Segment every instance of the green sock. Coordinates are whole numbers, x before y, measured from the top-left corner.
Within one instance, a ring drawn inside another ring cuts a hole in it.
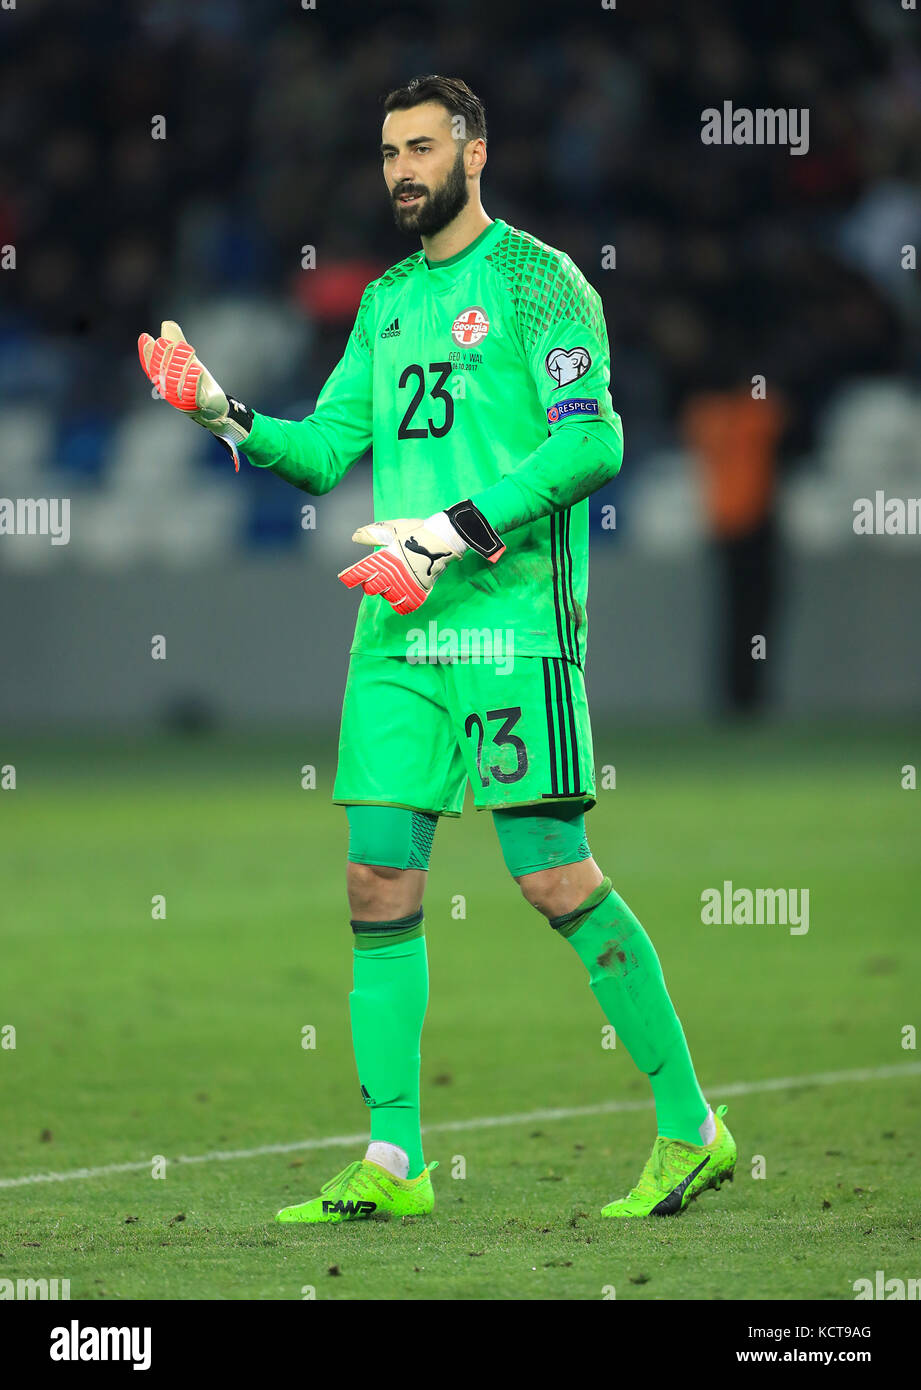
[[[599,888],[575,911],[551,920],[551,926],[568,939],[589,971],[591,987],[616,1034],[640,1070],[648,1073],[655,1098],[658,1135],[698,1145],[701,1141],[700,1128],[709,1110],[696,1078],[683,1030],[667,991],[657,953],[640,923],[605,878]]]
[[[422,1151],[420,1105],[421,1032],[428,999],[428,968],[422,911],[395,922],[352,922],[354,934],[354,986],[349,998],[354,1051],[363,1098],[371,1110],[371,1140],[388,1142],[404,1148],[409,1158],[409,1179],[420,1175],[425,1165]]]

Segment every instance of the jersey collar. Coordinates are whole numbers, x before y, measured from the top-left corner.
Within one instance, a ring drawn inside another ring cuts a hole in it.
[[[494,219],[492,223],[462,250],[453,256],[443,260],[431,261],[423,254],[422,263],[430,273],[439,275],[443,272],[449,272],[462,264],[466,270],[466,266],[485,252],[506,228],[506,223],[501,219]]]

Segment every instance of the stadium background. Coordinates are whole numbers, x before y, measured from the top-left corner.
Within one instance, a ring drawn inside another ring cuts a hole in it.
[[[921,495],[921,290],[900,249],[921,243],[921,59],[917,16],[886,0],[590,4],[298,5],[295,0],[30,3],[0,12],[0,247],[16,247],[16,267],[0,271],[0,497],[70,497],[71,541],[0,536],[0,769],[16,768],[16,790],[0,790],[1,1027],[17,1024],[17,1050],[0,1052],[5,1119],[0,1171],[2,1273],[73,1276],[73,1297],[299,1298],[305,1282],[327,1297],[596,1297],[611,1282],[622,1298],[851,1297],[850,1280],[875,1269],[915,1277],[917,1090],[899,1029],[917,1019],[917,794],[902,789],[901,768],[917,763],[919,538],[853,534],[856,497]],[[426,900],[434,985],[425,1036],[424,1120],[460,1131],[435,1139],[443,1217],[428,1233],[346,1231],[305,1248],[265,1219],[355,1155],[328,1140],[364,1128],[348,1041],[344,815],[328,803],[355,598],[336,581],[371,499],[367,460],[299,526],[305,496],[255,469],[234,474],[221,447],[152,399],[137,362],[136,335],[176,317],[222,384],[267,414],[305,415],[342,349],[363,284],[411,248],[393,229],[376,157],[382,94],[427,70],[463,75],[485,101],[490,124],[485,208],[570,253],[602,295],[612,343],[612,395],[626,427],[623,475],[594,499],[588,671],[599,765],[617,770],[588,823],[595,853],[653,936],[706,1087],[728,1082],[743,1155],[767,1154],[769,1179],[709,1197],[673,1230],[621,1232],[615,1253],[581,1219],[632,1183],[649,1147],[648,1090],[626,1059],[598,1048],[600,1022],[581,976],[509,886],[487,817],[440,828]],[[754,373],[766,377],[765,432],[722,451],[731,485],[753,504],[747,532],[718,530],[691,424],[703,400],[738,406]],[[811,931],[702,927],[700,891],[725,880],[811,890]],[[700,111],[722,104],[810,109],[809,151],[701,144]],[[728,705],[721,640],[732,574],[739,620],[765,615],[764,679]],[[468,1130],[469,1119],[607,1103],[623,1110]],[[149,1182],[149,1156],[220,1152],[249,1157],[173,1168],[167,1183]],[[447,1176],[456,1145],[470,1162],[466,1185]],[[319,1147],[298,1157],[262,1150],[303,1140]],[[304,1025],[318,1027],[317,1053],[301,1050]],[[166,636],[167,660],[150,659],[153,635]],[[33,1174],[93,1174],[33,1184]]]
[[[623,474],[595,499],[589,678],[598,715],[702,713],[719,699],[719,563],[684,420],[698,395],[765,375],[768,413],[781,403],[783,425],[768,466],[775,475],[776,595],[764,672],[766,705],[791,714],[916,708],[921,661],[904,619],[919,603],[917,537],[855,537],[852,503],[880,488],[904,498],[921,491],[921,289],[900,248],[921,243],[918,34],[912,16],[883,0],[789,6],[767,3],[599,7],[529,4],[527,26],[509,10],[341,5],[309,13],[293,3],[142,3],[116,8],[88,0],[76,13],[39,3],[5,14],[0,122],[0,243],[16,246],[17,269],[4,272],[0,333],[0,426],[3,496],[69,496],[72,541],[4,536],[1,717],[8,726],[34,720],[152,726],[166,718],[336,720],[355,601],[334,578],[353,553],[348,537],[369,508],[368,461],[317,506],[316,530],[301,529],[302,494],[253,469],[233,476],[220,446],[152,403],[135,356],[136,334],[176,317],[222,383],[267,414],[303,416],[341,352],[363,284],[412,248],[393,226],[375,154],[382,93],[412,74],[444,68],[466,75],[485,100],[490,124],[486,209],[568,251],[601,292],[612,342],[612,394],[625,422]],[[809,107],[809,150],[701,144],[700,111],[727,98],[737,106]],[[169,628],[169,660],[152,664],[140,634]],[[316,270],[301,269],[303,246],[316,246]],[[151,138],[153,116],[166,116],[166,139]],[[602,507],[614,503],[617,529],[602,527]],[[616,269],[602,269],[603,247],[615,247]]]

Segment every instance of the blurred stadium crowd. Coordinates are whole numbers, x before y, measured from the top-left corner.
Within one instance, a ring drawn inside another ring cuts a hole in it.
[[[30,547],[28,564],[192,562],[240,545],[297,544],[301,495],[253,471],[235,478],[219,445],[151,401],[136,360],[137,333],[176,317],[221,382],[264,413],[304,416],[342,350],[364,283],[413,249],[394,229],[377,158],[381,96],[412,75],[437,70],[464,77],[487,103],[490,161],[483,183],[486,210],[569,252],[602,294],[612,342],[614,401],[625,423],[625,472],[595,504],[617,500],[619,540],[670,547],[694,544],[719,522],[698,468],[701,401],[749,395],[752,375],[763,373],[774,410],[764,440],[748,441],[740,466],[767,470],[760,508],[779,504],[788,536],[801,545],[847,545],[852,500],[879,487],[907,496],[921,492],[921,271],[903,268],[902,247],[921,247],[921,63],[918,17],[888,0],[811,0],[807,6],[764,0],[598,4],[326,5],[307,11],[292,0],[136,0],[123,6],[86,0],[73,8],[38,0],[0,14],[0,246],[15,246],[15,265],[0,273],[0,494],[74,497],[83,518],[68,548]],[[700,112],[727,99],[738,107],[809,108],[809,150],[799,157],[782,147],[703,145]],[[316,246],[317,269],[301,268],[302,247]],[[603,247],[615,247],[616,269],[602,269]],[[165,116],[165,139],[151,138],[154,117]],[[259,345],[254,357],[241,331],[245,323]]]

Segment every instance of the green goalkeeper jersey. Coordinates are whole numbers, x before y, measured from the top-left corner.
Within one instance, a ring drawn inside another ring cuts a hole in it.
[[[255,414],[252,431],[242,447],[251,463],[271,469],[312,495],[329,492],[370,446],[372,451],[374,519],[423,518],[470,497],[502,536],[508,549],[493,565],[471,551],[446,569],[420,610],[399,616],[380,595],[362,597],[352,651],[394,656],[436,654],[437,644],[485,629],[511,636],[517,655],[561,657],[581,666],[585,652],[588,555],[588,496],[617,473],[622,460],[622,431],[611,401],[609,347],[600,298],[568,256],[498,219],[456,257],[431,263],[421,249],[366,286],[344,354],[324,386],[313,414],[298,423]]]

